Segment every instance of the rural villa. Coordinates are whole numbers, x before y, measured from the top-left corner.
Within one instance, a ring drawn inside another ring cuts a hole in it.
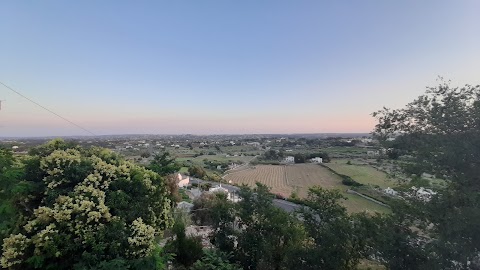
[[[185,187],[189,185],[189,180],[190,180],[188,176],[184,176],[179,173],[177,175],[177,184],[179,188]]]
[[[221,186],[221,184],[214,187],[210,188],[208,192],[211,193],[217,193],[219,192],[224,193],[227,195],[227,199],[233,202],[237,202],[241,200],[239,196],[238,195],[234,193],[230,193],[227,189]]]

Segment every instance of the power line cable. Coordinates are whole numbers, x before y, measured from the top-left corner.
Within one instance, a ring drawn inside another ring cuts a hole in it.
[[[45,107],[15,90],[9,86],[0,81],[0,84],[25,99],[29,101],[43,109],[51,113],[65,121],[77,127],[90,134],[94,136],[96,136],[96,134],[81,126],[75,123],[60,115]]]

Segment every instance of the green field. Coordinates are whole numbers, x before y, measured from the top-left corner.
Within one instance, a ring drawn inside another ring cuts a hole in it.
[[[393,179],[389,178],[387,174],[372,167],[368,165],[356,165],[354,164],[350,165],[346,164],[348,160],[334,160],[330,163],[325,163],[325,165],[334,170],[339,174],[343,174],[349,176],[356,181],[362,184],[367,185],[378,186],[382,188],[393,187],[398,185],[397,181]]]
[[[181,167],[179,171],[179,173],[186,174],[184,173],[188,173],[188,167]]]
[[[341,147],[339,146],[335,146],[337,147],[331,147],[323,148],[322,150],[323,152],[332,153],[347,153],[366,154],[368,150],[369,149],[358,147],[349,147],[345,146]]]
[[[347,200],[342,202],[342,203],[347,209],[350,213],[366,211],[371,213],[375,212],[382,213],[391,213],[390,209],[386,207],[370,201],[357,195],[353,194],[349,194],[345,192],[341,194],[347,198]]]

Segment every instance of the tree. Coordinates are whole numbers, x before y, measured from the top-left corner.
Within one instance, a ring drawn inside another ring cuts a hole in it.
[[[326,190],[319,187],[314,187],[309,190],[308,198],[304,201],[307,207],[300,209],[298,213],[307,233],[307,241],[301,246],[289,254],[288,264],[290,269],[356,269],[360,259],[367,257],[367,248],[372,241],[367,236],[363,220],[369,220],[365,215],[351,216],[347,213],[345,208],[337,202],[344,197],[336,190]]]
[[[180,169],[180,164],[176,163],[174,158],[171,158],[169,152],[165,152],[160,155],[155,155],[153,159],[147,167],[149,169],[164,177],[170,195],[170,199],[174,202],[178,202],[181,201],[181,196],[179,193],[176,175],[173,174]]]
[[[143,158],[149,158],[151,155],[149,151],[144,151],[139,155]]]
[[[161,176],[166,176],[172,174],[176,172],[180,169],[180,165],[175,162],[175,158],[171,158],[169,152],[165,152],[160,155],[156,154],[148,167],[148,169],[149,169],[157,173]]]
[[[232,252],[234,257],[232,259],[238,261],[241,266],[245,269],[284,269],[287,256],[295,247],[300,246],[304,238],[302,227],[296,218],[273,205],[272,201],[273,197],[266,186],[257,183],[257,187],[253,190],[243,187],[239,193],[242,200],[236,204],[226,208],[224,204],[217,204],[217,209],[212,212],[217,214],[214,218],[214,228],[213,243],[222,250],[228,252]]]
[[[196,177],[202,179],[207,175],[204,169],[201,167],[197,165],[195,165],[190,167],[189,167],[188,171],[190,175],[191,176]]]
[[[214,250],[210,250],[205,252],[204,256],[191,267],[192,270],[242,270],[238,265],[230,263],[229,259],[231,256],[222,251]]]
[[[12,151],[0,147],[0,225],[0,236],[2,240],[11,233],[15,231],[16,224],[19,220],[20,216],[18,211],[16,210],[16,206],[20,203],[20,199],[24,194],[34,187],[21,181],[24,176],[21,169],[17,161],[13,156]]]
[[[305,163],[306,159],[305,155],[299,153],[294,155],[294,159],[295,163]]]
[[[173,231],[176,237],[173,241],[167,243],[166,247],[167,251],[172,252],[175,256],[175,261],[179,264],[189,268],[193,264],[203,256],[202,242],[200,237],[187,236],[185,232],[186,227],[184,222],[180,219],[176,219],[175,223],[173,227]]]
[[[109,150],[97,148],[84,149],[59,140],[55,140],[30,151],[34,156],[22,160],[23,178],[17,185],[32,186],[36,189],[24,189],[15,201],[15,209],[20,217],[8,237],[3,240],[2,267],[12,269],[54,268],[59,269],[90,269],[102,265],[127,265],[133,267],[151,262],[155,251],[155,237],[172,224],[171,204],[164,181],[158,174],[139,166],[125,161]]]
[[[429,203],[421,204],[417,203],[421,210],[414,221],[416,226],[424,225],[421,230],[430,239],[421,248],[428,251],[428,262],[435,268],[480,268],[480,229],[478,225],[480,221],[480,165],[480,86],[452,87],[449,82],[441,80],[438,86],[427,88],[426,93],[407,105],[402,109],[391,109],[385,108],[373,114],[378,120],[374,133],[381,141],[383,145],[413,158],[411,162],[415,168],[409,170],[421,173],[427,172],[447,180],[448,188],[437,190],[438,194]],[[392,143],[386,139],[396,137]]]
[[[193,211],[192,218],[195,223],[199,225],[211,225],[213,221],[212,210],[216,204],[224,202],[221,197],[221,193],[212,193],[204,192],[197,198],[193,202]]]
[[[283,158],[284,154],[283,151],[279,151],[271,149],[270,149],[263,154],[263,158],[266,160],[278,160],[282,158]]]

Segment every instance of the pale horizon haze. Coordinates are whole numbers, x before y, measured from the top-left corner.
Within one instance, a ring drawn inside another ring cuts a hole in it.
[[[435,86],[438,75],[452,81],[452,85],[480,84],[480,1],[471,0],[461,1],[373,1],[285,1],[279,0],[253,1],[0,1],[0,81],[45,107],[98,135],[119,134],[207,134],[371,132],[376,122],[371,113],[384,107],[399,108],[421,95],[427,86]],[[0,137],[21,136],[64,136],[89,134],[39,107],[0,85]]]

